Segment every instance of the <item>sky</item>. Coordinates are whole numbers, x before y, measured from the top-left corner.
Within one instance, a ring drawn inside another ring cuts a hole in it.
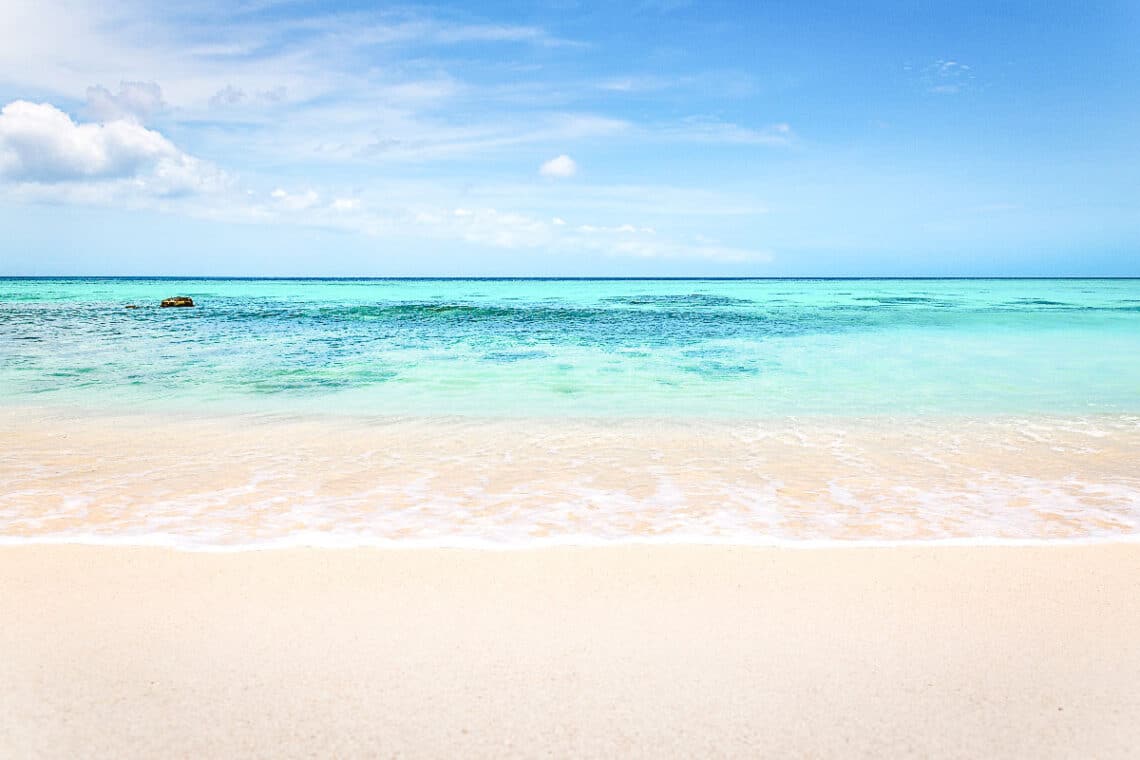
[[[290,1],[5,0],[0,35],[0,275],[462,276],[1138,276],[1140,269],[1140,2],[852,2],[631,0],[404,4]]]

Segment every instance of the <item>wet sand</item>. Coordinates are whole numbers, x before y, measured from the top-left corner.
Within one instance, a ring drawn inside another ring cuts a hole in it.
[[[83,546],[8,546],[0,551],[0,757],[170,757],[459,756],[1134,757],[1140,745],[1140,544],[1058,547],[912,547],[840,549],[762,549],[669,547],[482,552],[453,550],[283,550],[223,554]]]
[[[746,420],[694,419],[282,417],[239,414],[217,416],[87,413],[31,407],[0,407],[0,533],[7,536],[87,542],[118,538],[167,540],[177,545],[473,546],[587,544],[634,538],[667,542],[748,544],[811,540],[898,540],[991,537],[1041,539],[1140,536],[1140,418],[1129,416],[833,419],[808,417]]]

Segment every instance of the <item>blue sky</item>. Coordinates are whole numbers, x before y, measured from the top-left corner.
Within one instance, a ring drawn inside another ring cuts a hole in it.
[[[405,5],[247,0],[221,4],[197,2],[6,0],[0,40],[0,274],[395,275],[1140,275],[1140,3],[959,2],[954,4],[878,2],[499,2]]]

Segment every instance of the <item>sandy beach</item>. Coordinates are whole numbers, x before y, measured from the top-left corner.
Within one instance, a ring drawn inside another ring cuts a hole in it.
[[[1140,649],[1135,636],[1140,627],[1140,545],[1055,547],[780,549],[666,547],[488,552],[445,550],[304,550],[216,553],[82,546],[8,546],[0,550],[0,753],[5,757],[623,756],[970,757],[1134,757],[1140,742]]]
[[[557,2],[293,0],[0,0],[0,760],[488,759],[1140,760],[1140,45],[1140,1],[1096,3]]]

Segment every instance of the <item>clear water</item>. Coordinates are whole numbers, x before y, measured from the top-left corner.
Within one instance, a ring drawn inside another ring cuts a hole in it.
[[[960,540],[1137,540],[1140,522],[1140,280],[292,280],[0,279],[0,541],[135,542],[202,548],[239,548],[286,545],[511,546],[632,541],[770,543]],[[161,309],[161,298],[193,296],[193,309]]]
[[[112,278],[34,279],[0,279],[0,393],[5,404],[67,404],[102,408],[301,411],[353,414],[774,417],[787,415],[1114,414],[1140,412],[1140,280],[248,280]],[[160,309],[157,302],[174,294],[194,297],[194,309]]]

